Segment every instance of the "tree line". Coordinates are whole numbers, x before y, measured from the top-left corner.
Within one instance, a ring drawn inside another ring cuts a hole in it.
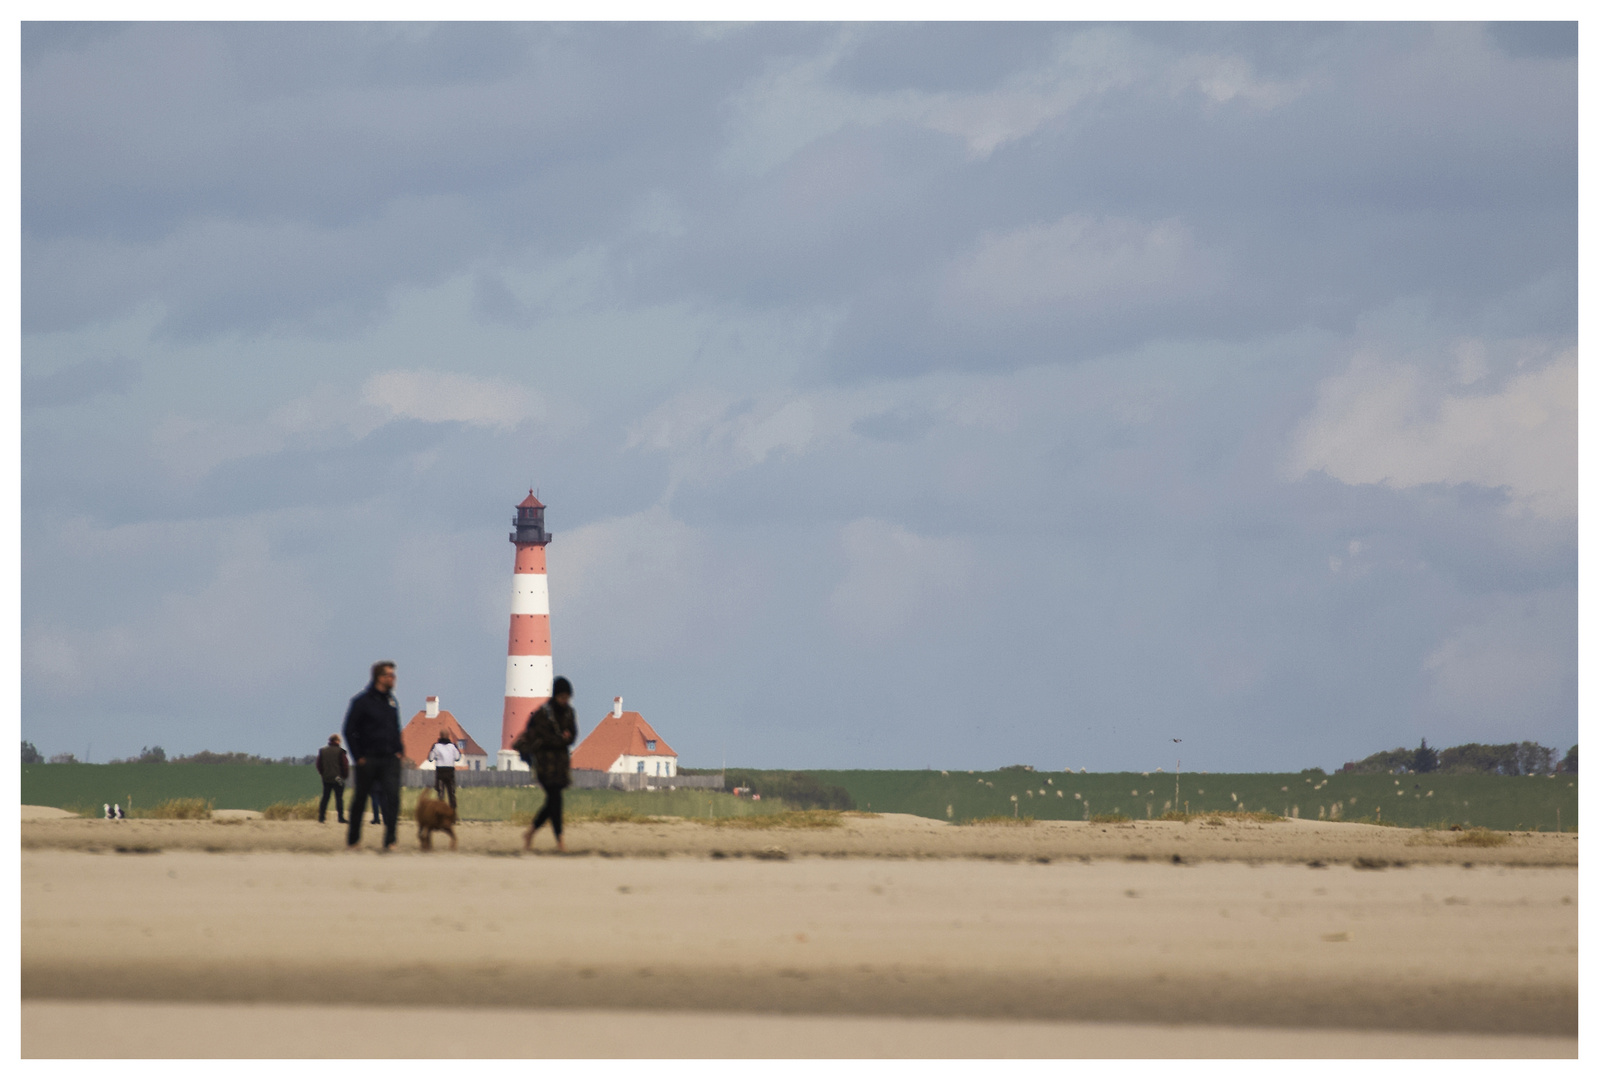
[[[314,755],[291,756],[272,758],[240,752],[219,753],[205,750],[193,754],[168,757],[161,745],[143,747],[138,755],[113,759],[108,764],[182,764],[311,765],[316,760]],[[21,764],[41,764],[47,762],[32,743],[25,740],[21,742]],[[48,764],[80,764],[74,754],[68,752],[49,756]]]
[[[1424,738],[1416,749],[1398,748],[1373,754],[1359,761],[1346,762],[1339,772],[1360,774],[1403,772],[1458,774],[1486,774],[1520,776],[1577,772],[1577,746],[1573,745],[1562,759],[1556,761],[1557,750],[1531,741],[1501,744],[1468,743],[1440,750],[1428,746]]]

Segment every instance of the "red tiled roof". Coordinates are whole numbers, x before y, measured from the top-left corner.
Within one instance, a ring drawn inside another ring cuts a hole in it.
[[[603,720],[573,752],[571,763],[573,768],[607,771],[616,760],[623,755],[677,757],[676,752],[667,745],[638,712],[625,711],[619,718],[608,712]],[[646,750],[646,740],[655,740],[656,750]]]
[[[542,508],[545,506],[536,497],[534,493],[530,490],[528,495],[523,501],[518,504],[518,508]]]
[[[405,759],[417,765],[425,762],[441,731],[448,733],[452,741],[459,743],[464,742],[463,754],[488,756],[487,752],[468,735],[453,715],[448,710],[441,710],[436,717],[429,718],[424,710],[418,712],[402,730],[402,741]]]

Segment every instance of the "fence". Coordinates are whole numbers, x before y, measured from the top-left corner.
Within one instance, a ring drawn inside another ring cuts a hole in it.
[[[532,772],[519,771],[467,770],[457,769],[455,774],[457,787],[521,787],[535,784]],[[402,787],[413,788],[430,788],[434,786],[434,771],[407,768],[402,770]]]
[[[573,769],[571,773],[573,788],[621,790],[628,791],[681,789],[685,788],[723,790],[725,785],[722,775],[704,775],[664,777],[630,773],[611,773],[594,770]],[[527,787],[537,783],[531,771],[456,770],[457,787]],[[431,788],[434,784],[433,770],[402,769],[402,788]]]
[[[724,776],[677,776],[667,777],[633,773],[612,773],[593,770],[572,770],[573,788],[624,790],[628,791],[681,789],[686,788],[724,790]]]

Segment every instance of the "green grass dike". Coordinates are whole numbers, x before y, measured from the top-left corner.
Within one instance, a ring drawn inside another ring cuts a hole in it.
[[[835,785],[847,791],[856,809],[911,814],[957,822],[999,817],[1084,821],[1098,815],[1121,815],[1133,820],[1160,819],[1163,815],[1253,811],[1284,817],[1369,822],[1408,827],[1473,826],[1499,830],[1576,831],[1578,791],[1576,775],[1528,776],[1417,774],[1325,774],[1317,770],[1295,773],[1183,773],[1180,778],[1169,772],[1075,773],[1004,769],[991,771],[935,770],[805,770],[818,785]],[[759,789],[767,771],[739,769]],[[774,778],[794,775],[772,770]]]
[[[1575,775],[1517,777],[1492,775],[1283,773],[1275,774],[1070,773],[1010,769],[970,772],[955,770],[727,770],[765,795],[761,802],[700,790],[637,792],[570,790],[566,812],[576,820],[633,820],[651,817],[718,819],[820,809],[907,813],[956,823],[988,818],[1082,821],[1107,814],[1138,820],[1237,811],[1293,818],[1370,822],[1407,827],[1449,827],[1576,832],[1578,791]],[[70,765],[21,765],[21,802],[97,815],[105,802],[118,802],[135,813],[173,800],[200,799],[220,808],[263,810],[305,803],[320,796],[320,780],[310,766],[166,764]],[[460,788],[462,817],[498,820],[526,818],[543,800],[537,788]],[[823,804],[806,797],[814,788],[829,799]],[[412,806],[416,791],[408,791],[405,807]]]

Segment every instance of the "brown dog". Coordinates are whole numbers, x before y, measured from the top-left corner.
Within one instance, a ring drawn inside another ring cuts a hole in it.
[[[418,834],[420,846],[423,850],[432,850],[432,833],[436,831],[447,832],[451,838],[451,849],[456,850],[458,845],[454,827],[456,820],[456,810],[445,801],[435,798],[430,790],[423,789],[417,805],[415,815],[418,826]]]

